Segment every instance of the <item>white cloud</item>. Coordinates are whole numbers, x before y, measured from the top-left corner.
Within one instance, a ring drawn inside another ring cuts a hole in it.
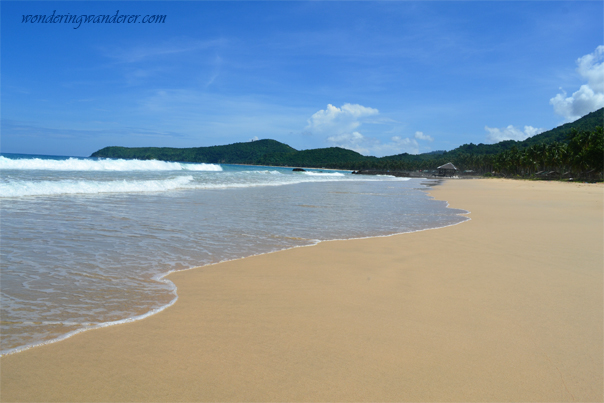
[[[360,133],[355,131],[355,132],[348,134],[349,133],[344,133],[328,137],[327,140],[334,145],[340,147],[353,150],[362,154],[366,154],[370,152],[369,148],[373,142],[372,140],[367,138]]]
[[[364,141],[366,141],[366,139],[361,133],[357,132],[353,132],[352,134],[341,134],[336,136],[332,136],[328,137],[328,141],[335,143],[356,143]]]
[[[419,146],[418,142],[414,139],[406,138],[402,138],[398,136],[391,137],[391,142],[384,144],[380,147],[382,152],[379,154],[386,155],[394,155],[399,154],[405,152],[412,154],[419,154]]]
[[[604,64],[602,61],[604,58],[604,46],[599,45],[593,53],[583,56],[577,60],[577,71],[581,77],[587,80],[587,84],[582,85],[579,90],[575,92],[569,98],[564,90],[553,98],[550,99],[550,104],[552,104],[556,113],[564,117],[569,121],[573,121],[587,114],[604,106]]]
[[[378,110],[373,108],[367,107],[357,104],[346,103],[339,108],[328,103],[326,110],[320,110],[311,116],[305,129],[305,133],[324,135],[328,136],[326,140],[336,146],[353,150],[363,154],[369,153],[371,147],[376,141],[364,136],[357,130],[362,123],[364,118],[379,114]]]
[[[365,155],[369,155],[382,156],[399,154],[405,152],[413,154],[419,153],[419,144],[415,139],[403,138],[396,136],[392,137],[388,143],[381,143],[379,140],[367,137],[358,132],[354,132],[350,134],[343,134],[335,136],[330,136],[327,140],[337,146],[355,151]]]
[[[603,60],[604,56],[604,45],[600,45],[594,52],[582,57],[577,60],[578,67],[577,70],[581,76],[588,80],[588,85],[593,89],[599,89],[599,92],[604,92],[604,62],[596,63]]]
[[[431,136],[427,135],[426,136],[423,132],[417,131],[414,137],[419,140],[422,140],[431,142],[434,140]]]
[[[546,129],[539,128],[535,128],[531,126],[524,126],[524,131],[521,130],[511,125],[510,125],[505,128],[500,129],[498,128],[491,128],[485,125],[485,129],[488,133],[487,138],[489,142],[495,143],[506,140],[512,140],[521,141],[540,133],[544,132]]]
[[[530,126],[524,126],[524,132],[527,136],[528,137],[526,138],[531,137],[544,132],[546,130],[542,128],[537,128]]]
[[[376,109],[356,104],[350,104],[348,103],[339,108],[328,103],[326,110],[321,110],[313,114],[309,120],[306,130],[314,133],[337,134],[350,133],[355,129],[361,125],[360,119],[369,116],[379,114],[379,111]]]
[[[419,150],[419,145],[416,139],[402,138],[398,136],[391,137],[389,142],[383,143],[377,139],[363,135],[358,129],[364,123],[383,123],[390,120],[368,118],[379,114],[378,109],[348,103],[339,108],[328,103],[326,110],[320,110],[311,116],[305,129],[305,133],[318,134],[327,136],[326,140],[333,145],[355,151],[365,155],[374,155],[379,156],[399,154],[405,152],[416,154]],[[421,132],[416,132],[414,138],[426,141],[433,141],[432,137],[425,135]]]

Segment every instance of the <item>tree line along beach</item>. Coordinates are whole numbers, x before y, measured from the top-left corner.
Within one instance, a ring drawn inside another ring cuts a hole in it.
[[[601,157],[604,152],[604,137],[602,130],[604,119],[604,107],[577,120],[520,141],[508,140],[493,144],[465,144],[450,151],[436,151],[414,155],[406,153],[378,158],[370,156],[364,156],[352,150],[336,147],[300,151],[274,140],[264,140],[220,146],[190,148],[144,147],[140,148],[106,147],[93,153],[91,157],[117,158],[192,162],[248,164],[278,166],[296,166],[341,169],[369,172],[373,171],[394,172],[409,174],[415,171],[433,171],[439,166],[452,162],[461,172],[471,176],[480,175],[522,178],[601,181],[604,164]]]

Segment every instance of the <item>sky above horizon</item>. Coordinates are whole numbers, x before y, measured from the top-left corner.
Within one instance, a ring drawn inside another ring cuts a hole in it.
[[[520,140],[571,121],[604,106],[604,5],[603,1],[415,2],[195,2],[1,2],[1,153],[86,156],[105,146],[200,147],[271,138],[301,149],[337,146],[376,156],[449,150],[466,143],[493,143],[507,139]],[[70,22],[38,23],[33,16],[114,15],[139,15],[130,23]],[[146,23],[145,16],[166,15],[164,23]]]

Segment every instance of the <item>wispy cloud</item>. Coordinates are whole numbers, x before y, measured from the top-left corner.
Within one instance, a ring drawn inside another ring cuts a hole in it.
[[[50,127],[12,120],[3,119],[1,124],[4,136],[16,136],[28,138],[32,138],[69,139],[80,139],[83,137],[91,138],[124,136],[141,137],[149,137],[166,138],[183,137],[180,133],[158,130],[146,129],[138,127],[105,128],[97,129],[82,129]],[[101,124],[103,122],[95,122]]]
[[[213,84],[220,74],[222,62],[223,62],[222,58],[220,56],[216,56],[213,61],[214,66],[214,70],[212,73],[205,86],[208,87]]]
[[[170,128],[185,134],[191,139],[203,139],[204,143],[195,145],[206,145],[221,144],[231,141],[242,141],[241,136],[265,138],[276,138],[290,132],[295,128],[303,126],[308,110],[279,104],[263,97],[251,94],[232,96],[197,89],[162,89],[149,92],[141,96],[137,105],[131,113],[158,128]]]
[[[167,41],[157,44],[151,44],[137,45],[129,47],[123,47],[101,48],[102,53],[107,57],[112,59],[119,63],[133,63],[170,56],[215,48],[226,44],[227,40],[223,38],[218,39],[201,41],[197,40],[182,40],[182,39]]]
[[[420,150],[419,144],[416,139],[407,138],[403,138],[399,136],[392,136],[389,142],[382,144],[378,144],[373,147],[373,151],[377,156],[394,155],[404,153],[414,154],[418,154]]]
[[[414,136],[416,139],[426,141],[433,142],[434,139],[431,136],[427,135],[420,131],[417,131]]]

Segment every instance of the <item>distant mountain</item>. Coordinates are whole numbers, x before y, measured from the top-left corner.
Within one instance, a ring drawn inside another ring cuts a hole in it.
[[[366,157],[354,151],[338,147],[324,148],[298,151],[282,154],[267,154],[257,162],[263,165],[313,167],[336,168],[348,167],[351,163],[363,161],[369,159],[375,159],[375,157]]]
[[[349,163],[362,161],[368,158],[375,159],[375,157],[365,157],[354,151],[337,147],[316,149],[299,151],[287,145],[271,139],[266,139],[249,142],[218,146],[191,148],[141,147],[137,148],[119,147],[106,147],[93,153],[90,157],[153,160],[207,163],[226,163],[282,166],[331,167],[340,167]]]
[[[452,158],[462,154],[485,155],[493,155],[514,148],[522,149],[537,144],[547,144],[555,142],[567,143],[569,140],[568,136],[574,129],[580,131],[593,131],[597,127],[604,127],[604,107],[573,122],[565,124],[553,129],[534,136],[530,137],[523,141],[508,140],[493,144],[475,144],[471,143],[462,145],[452,150],[440,154],[440,156],[444,156]],[[405,153],[397,155],[383,157],[383,159],[392,160],[424,160],[428,157],[437,157],[431,153],[419,154],[425,158],[413,157]]]
[[[522,148],[541,143],[550,143],[555,141],[560,142],[569,142],[568,136],[574,128],[579,131],[593,131],[597,127],[604,127],[604,108],[600,109],[592,112],[573,122],[562,125],[556,128],[531,137],[519,143],[520,143]]]
[[[569,136],[573,129],[581,131],[594,131],[597,126],[604,127],[604,107],[577,120],[521,141],[508,140],[495,144],[465,144],[450,151],[437,151],[415,155],[406,153],[378,158],[364,156],[354,151],[337,147],[315,149],[299,151],[285,144],[269,139],[218,146],[190,148],[170,148],[146,147],[138,148],[116,147],[106,147],[92,154],[91,157],[137,159],[189,162],[248,164],[259,165],[318,167],[348,169],[375,169],[379,168],[412,170],[456,160],[468,155],[479,156],[495,155],[513,148],[522,149],[539,143],[568,142]]]
[[[298,152],[294,148],[274,140],[267,139],[243,143],[236,143],[228,145],[192,148],[142,147],[138,148],[118,147],[106,147],[93,153],[90,157],[133,159],[149,160],[153,159],[167,161],[192,162],[215,163],[231,163],[254,164],[268,154],[284,154]]]

